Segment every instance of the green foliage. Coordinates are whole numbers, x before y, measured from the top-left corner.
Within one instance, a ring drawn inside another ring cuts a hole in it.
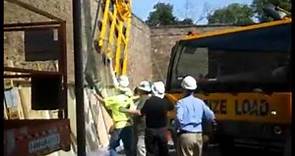
[[[251,8],[246,5],[235,3],[233,3],[224,8],[216,10],[215,11],[215,12],[207,17],[209,25],[210,24],[234,24],[241,25],[253,23],[252,17],[254,16],[254,13]]]
[[[250,24],[254,23],[253,18],[256,17],[260,22],[272,20],[264,13],[263,9],[266,5],[270,3],[278,6],[290,12],[291,10],[291,0],[254,0],[250,7],[248,5],[235,3],[229,5],[221,9],[215,10],[213,14],[210,14],[207,18],[209,24],[228,24],[243,25]],[[151,26],[162,25],[190,25],[194,23],[192,19],[188,18],[182,20],[178,20],[173,14],[173,6],[168,3],[157,3],[153,8],[155,9],[150,13],[146,23]]]
[[[177,23],[176,18],[173,14],[173,6],[169,4],[162,3],[158,3],[153,7],[154,9],[154,11],[150,12],[149,16],[146,22],[147,24],[151,26],[160,25],[168,25],[175,24]]]
[[[181,21],[178,21],[177,19],[177,24],[182,25],[192,25],[193,24],[193,20],[189,18],[186,18]]]
[[[291,0],[253,0],[253,2],[251,6],[251,7],[256,14],[256,18],[261,22],[266,21],[268,21],[272,19],[266,15],[263,10],[263,8],[265,5],[270,3],[277,6],[281,7],[281,8],[286,10],[290,12],[291,10],[292,5],[291,4]]]

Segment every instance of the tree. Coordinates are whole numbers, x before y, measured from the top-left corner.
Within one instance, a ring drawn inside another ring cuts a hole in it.
[[[242,25],[254,23],[252,18],[254,15],[254,13],[251,8],[246,5],[242,4],[235,3],[228,5],[228,6],[221,9],[215,10],[213,14],[212,14],[207,17],[209,25],[210,24],[231,24]]]
[[[291,1],[292,0],[253,0],[253,4],[252,2],[251,7],[255,13],[256,18],[261,22],[272,20],[272,18],[267,16],[265,12],[263,11],[263,7],[270,3],[276,6],[278,6],[288,11],[291,11],[291,6],[292,8]]]
[[[192,25],[193,24],[193,20],[190,18],[186,18],[181,21],[178,21],[178,19],[176,23],[179,25]]]
[[[149,16],[146,22],[147,24],[151,26],[160,25],[168,25],[175,24],[177,23],[176,18],[173,14],[173,6],[169,4],[162,3],[158,3],[152,8],[156,9],[154,11],[150,12]]]

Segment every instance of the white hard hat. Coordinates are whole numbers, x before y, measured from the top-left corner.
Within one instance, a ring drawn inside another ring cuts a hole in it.
[[[163,82],[161,81],[156,81],[158,82],[154,82],[152,86],[152,90],[151,88],[153,94],[156,96],[160,97],[161,98],[165,97],[164,96],[165,90],[165,86]]]
[[[187,76],[182,80],[181,84],[182,88],[189,90],[195,90],[197,88],[197,84],[195,79],[191,76]]]
[[[118,82],[119,80],[119,85],[123,87],[128,87],[129,83],[128,77],[124,75],[122,75],[121,77],[120,75]]]
[[[150,92],[151,90],[151,85],[149,81],[141,81],[138,87],[138,89],[139,89],[143,91]]]

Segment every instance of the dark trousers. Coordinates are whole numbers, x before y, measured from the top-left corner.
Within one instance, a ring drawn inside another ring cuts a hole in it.
[[[146,152],[147,156],[168,156],[168,142],[166,136],[167,128],[146,128],[145,135]]]
[[[116,150],[116,146],[117,148],[120,144],[120,142],[121,138],[123,143],[124,149],[124,153],[125,151],[126,156],[135,156],[136,154],[134,147],[133,130],[132,126],[128,126],[120,129],[115,129],[111,134],[110,145],[109,143],[110,156],[115,156],[117,155]]]

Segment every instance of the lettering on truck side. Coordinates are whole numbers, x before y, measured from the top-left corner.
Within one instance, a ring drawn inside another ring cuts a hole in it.
[[[211,100],[204,100],[206,104],[207,103],[211,110],[213,110],[214,113],[219,114],[227,114],[227,100],[225,99],[215,99]]]
[[[269,111],[269,103],[264,99],[244,99],[240,100],[236,99],[234,101],[234,105],[231,105],[234,107],[234,111],[235,115],[240,115],[238,116],[244,115],[263,116],[267,116],[267,115]],[[228,106],[229,108],[228,101],[225,99],[206,99],[208,100],[204,100],[210,108],[211,109],[213,110],[215,114],[220,114],[225,115],[228,113],[227,108]]]
[[[241,101],[235,100],[235,114],[238,115],[244,115],[249,114],[247,115],[263,116],[267,116],[269,109],[269,105],[266,100],[263,99],[259,100],[254,99],[252,100],[245,99]]]

